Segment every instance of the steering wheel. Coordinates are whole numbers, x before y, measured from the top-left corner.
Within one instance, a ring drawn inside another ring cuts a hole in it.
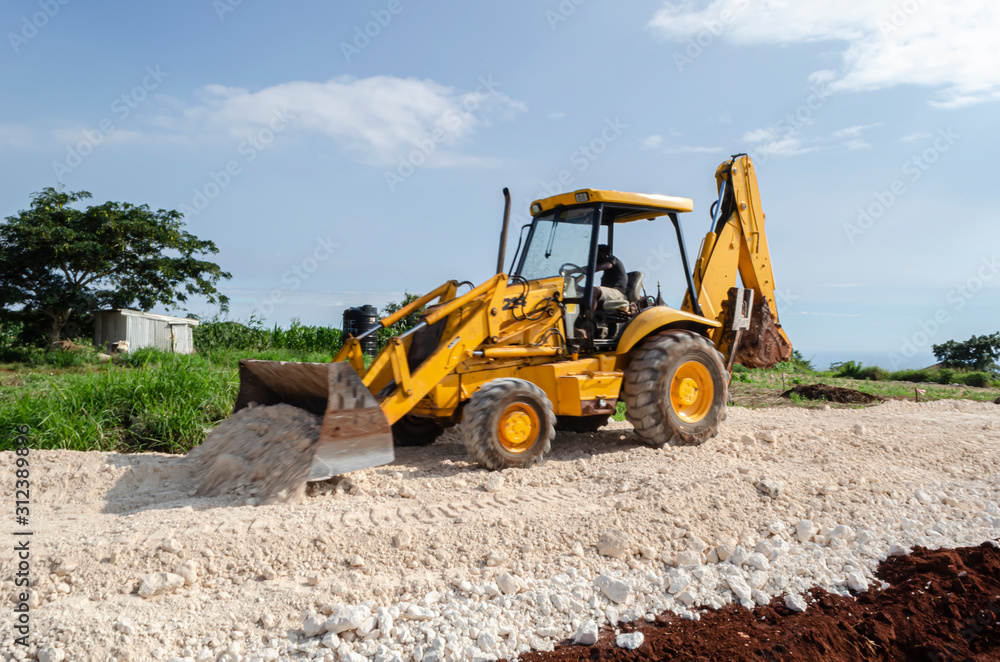
[[[564,277],[564,278],[572,276],[576,273],[575,278],[578,284],[580,280],[585,274],[585,269],[572,263],[565,263],[560,267],[559,272],[560,276]]]

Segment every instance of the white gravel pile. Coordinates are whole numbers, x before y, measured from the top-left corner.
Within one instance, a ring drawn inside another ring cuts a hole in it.
[[[935,548],[974,545],[1000,536],[1000,408],[992,404],[946,401],[923,404],[891,402],[867,410],[732,409],[719,437],[700,447],[655,450],[636,445],[627,424],[590,435],[561,435],[548,462],[536,468],[491,474],[469,464],[458,441],[449,435],[428,449],[397,449],[397,463],[311,487],[302,503],[257,506],[254,494],[190,497],[182,463],[169,457],[49,452],[33,453],[33,646],[27,650],[0,640],[0,659],[137,660],[246,662],[293,659],[346,660],[357,662],[480,660],[508,657],[568,640],[592,644],[600,627],[652,617],[668,609],[697,620],[703,609],[736,602],[750,608],[779,596],[795,611],[809,608],[803,591],[815,585],[842,594],[881,587],[871,572],[883,558],[919,545]],[[0,601],[14,599],[13,577],[0,575]],[[636,636],[619,636],[615,642],[624,648],[640,645]],[[0,633],[8,633],[11,609],[0,611]],[[14,559],[6,548],[0,554],[4,569]],[[0,486],[13,489],[6,474]]]

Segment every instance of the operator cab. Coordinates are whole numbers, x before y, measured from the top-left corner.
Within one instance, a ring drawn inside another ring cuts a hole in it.
[[[608,350],[615,347],[622,332],[632,318],[648,307],[663,304],[662,300],[646,295],[643,286],[643,274],[639,271],[628,271],[624,297],[595,301],[594,290],[598,285],[598,246],[605,243],[614,256],[615,226],[625,223],[669,217],[675,228],[689,288],[693,289],[677,213],[693,211],[693,201],[687,198],[587,189],[535,201],[530,208],[532,218],[524,247],[517,255],[511,279],[529,281],[557,277],[565,279],[562,302],[568,345],[574,351]]]

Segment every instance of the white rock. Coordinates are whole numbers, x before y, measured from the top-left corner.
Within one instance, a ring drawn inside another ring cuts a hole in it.
[[[356,554],[351,554],[348,558],[348,563],[353,567],[364,567],[365,563],[364,559],[360,555]]]
[[[175,539],[165,539],[160,545],[160,549],[169,553],[175,553],[183,549],[183,545]]]
[[[362,605],[346,607],[333,615],[325,622],[325,631],[332,632],[339,634],[343,632],[356,629],[371,616],[371,610],[366,606]]]
[[[174,574],[183,577],[185,585],[191,585],[197,582],[199,574],[199,564],[193,559],[189,559],[177,565],[174,570]]]
[[[63,649],[50,646],[46,646],[38,651],[37,656],[38,662],[62,662],[65,658],[65,653]]]
[[[764,478],[756,483],[757,489],[764,495],[773,498],[780,496],[784,491],[784,483],[780,481],[766,478]]]
[[[265,630],[273,628],[276,624],[276,620],[274,616],[269,613],[265,612],[258,617],[258,621]]]
[[[477,644],[481,650],[487,653],[495,653],[497,650],[499,642],[495,636],[489,632],[485,631],[480,633],[477,639]]]
[[[750,587],[743,578],[742,576],[734,574],[727,577],[726,579],[729,586],[733,593],[740,601],[749,600],[752,598],[752,591]]]
[[[696,566],[701,565],[701,557],[700,553],[690,550],[677,553],[675,562],[679,566]]]
[[[728,560],[730,564],[737,566],[743,565],[747,561],[748,555],[746,551],[740,546],[736,546]]]
[[[766,585],[770,575],[766,571],[760,570],[756,570],[751,573],[748,583],[751,588],[761,589]]]
[[[591,620],[582,624],[577,631],[573,640],[575,644],[592,646],[597,643],[599,636],[599,629],[596,621]]]
[[[867,579],[859,572],[849,572],[847,582],[850,589],[859,592],[867,591],[869,587]]]
[[[490,567],[496,567],[502,564],[506,559],[506,554],[499,550],[493,550],[489,552],[486,561],[486,565]]]
[[[728,560],[735,550],[735,545],[727,542],[716,547],[715,549],[719,562],[724,562]]]
[[[517,578],[508,572],[505,572],[497,578],[496,582],[501,592],[505,595],[516,595],[521,589],[521,585]]]
[[[767,570],[770,568],[770,564],[767,558],[759,552],[754,552],[748,555],[746,563],[751,566],[759,570]]]
[[[682,570],[678,570],[675,574],[672,570],[668,591],[671,594],[676,594],[684,590],[690,585],[692,578],[690,574]]]
[[[428,608],[415,605],[411,605],[402,616],[408,620],[423,621],[431,620],[434,616],[433,612]]]
[[[762,540],[755,545],[755,551],[761,554],[766,558],[770,558],[774,548],[771,542],[767,540]]]
[[[627,598],[631,591],[631,586],[627,582],[604,575],[599,575],[594,581],[594,585],[610,600],[616,603],[621,603]]]
[[[378,620],[378,628],[381,633],[389,633],[394,624],[394,620],[391,611],[384,607],[379,607],[376,612],[376,616]]]
[[[144,598],[149,598],[176,590],[184,585],[185,581],[183,577],[172,573],[160,572],[148,574],[144,576],[138,592],[139,595]]]
[[[633,632],[631,633],[621,634],[616,637],[616,645],[620,648],[628,650],[635,650],[643,644],[644,636],[641,632]]]
[[[320,615],[314,612],[308,612],[303,620],[302,628],[307,637],[313,637],[317,636],[325,631],[325,624],[327,619]]]
[[[602,533],[596,546],[599,554],[614,558],[622,558],[628,553],[630,544],[629,537],[623,532],[613,527],[606,530]]]
[[[773,444],[777,442],[777,438],[776,434],[772,431],[760,431],[755,434],[756,439],[760,441],[769,443]]]
[[[756,445],[757,442],[755,438],[749,435],[745,434],[741,436],[740,441],[744,444],[749,446]]]
[[[398,490],[397,494],[403,498],[414,498],[416,495],[416,493],[412,486],[408,483],[403,483]]]
[[[67,562],[63,561],[65,562],[60,563],[54,568],[52,572],[58,576],[63,577],[67,576],[73,572],[77,569],[77,565],[72,563]]]
[[[393,537],[393,545],[398,549],[404,550],[411,548],[413,541],[413,535],[411,530],[407,527],[402,527]]]
[[[855,424],[854,428],[854,432],[856,435],[863,436],[866,434],[866,429],[864,425],[859,424]]]
[[[818,528],[811,520],[801,519],[795,524],[795,534],[798,541],[802,543],[809,541],[818,530]]]
[[[807,608],[807,604],[805,600],[802,596],[795,594],[788,594],[785,598],[785,603],[787,608],[794,612],[804,612]]]
[[[505,485],[505,480],[502,474],[494,471],[485,482],[484,485],[484,490],[490,493],[494,493],[502,490]]]
[[[322,638],[321,644],[328,649],[335,650],[339,647],[341,642],[339,637],[336,633],[330,632]]]
[[[582,557],[586,554],[582,544],[578,541],[573,543],[571,547],[571,554],[578,557]]]

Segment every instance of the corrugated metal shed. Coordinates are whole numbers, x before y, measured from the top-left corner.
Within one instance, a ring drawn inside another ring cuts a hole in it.
[[[196,320],[155,314],[125,309],[100,311],[96,314],[94,342],[96,346],[107,349],[116,343],[126,341],[129,351],[149,347],[176,353],[189,354],[194,352],[193,335],[193,327],[200,323]]]

